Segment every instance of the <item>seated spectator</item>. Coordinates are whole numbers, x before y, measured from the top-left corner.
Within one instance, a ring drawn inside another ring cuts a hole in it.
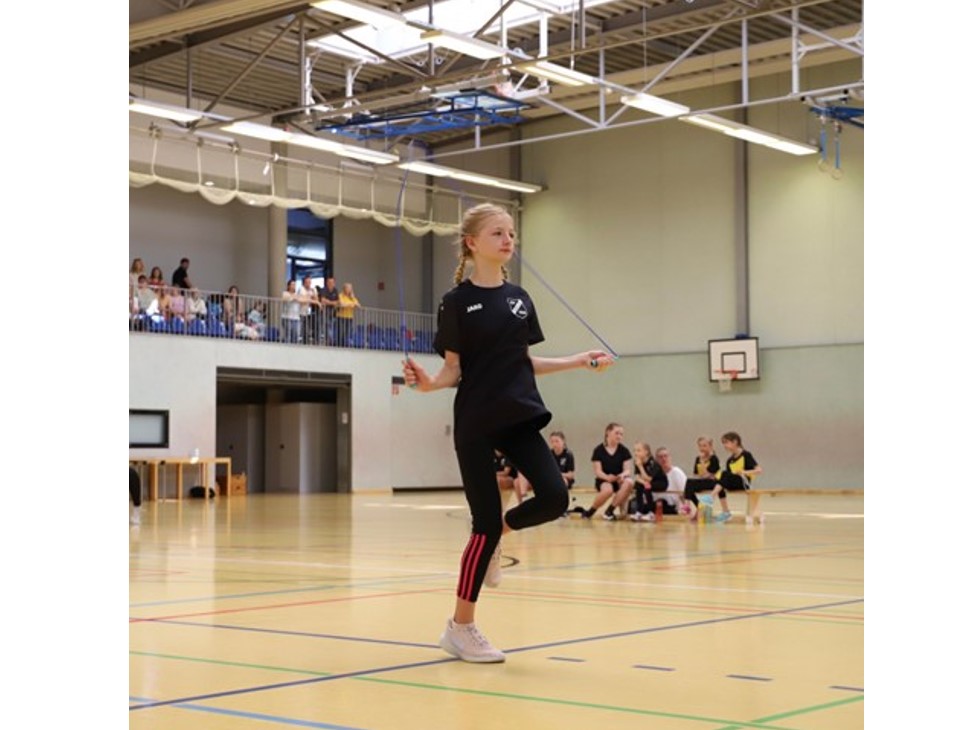
[[[137,304],[137,313],[149,316],[156,314],[159,312],[157,295],[148,283],[148,279],[144,274],[140,274],[138,281],[137,289],[135,293],[135,301]]]
[[[653,456],[649,445],[644,442],[637,442],[634,446],[633,454],[634,464],[634,498],[631,502],[630,517],[635,521],[655,521],[654,511],[655,505],[653,489],[653,485],[655,478],[660,485],[661,468]]]
[[[156,294],[160,293],[161,288],[165,286],[165,280],[161,268],[157,266],[153,266],[151,272],[148,278],[148,283],[156,292]]]
[[[141,258],[135,258],[132,262],[129,274],[129,294],[133,297],[136,290],[137,290],[139,277],[145,273],[145,269],[143,261]]]
[[[234,324],[237,319],[237,314],[240,309],[240,300],[238,287],[235,285],[231,285],[222,299],[222,307],[221,316],[225,322]]]
[[[728,507],[727,496],[727,491],[747,491],[750,487],[752,480],[764,472],[752,454],[744,448],[739,434],[735,432],[727,432],[722,436],[721,443],[729,454],[726,460],[725,468],[720,470],[716,475],[711,497],[719,499],[722,512],[714,519],[719,522],[725,522],[731,519],[731,513]]]
[[[653,488],[654,499],[664,503],[664,512],[674,514],[680,511],[687,480],[686,474],[680,467],[673,465],[672,458],[669,450],[665,447],[659,447],[656,453],[656,458],[662,472],[654,479]]]
[[[186,303],[186,321],[190,321],[197,319],[204,320],[207,314],[207,305],[206,301],[201,295],[198,289],[193,287],[190,291]]]
[[[169,287],[169,293],[170,299],[169,306],[170,316],[173,318],[181,318],[184,322],[186,313],[186,302],[183,290],[176,287]]]
[[[720,469],[719,459],[714,452],[713,440],[705,435],[697,439],[698,453],[695,457],[693,471],[691,477],[687,479],[685,490],[685,513],[696,519],[697,507],[699,503],[697,493],[713,490],[717,473]]]
[[[259,340],[265,338],[266,326],[266,315],[265,310],[266,306],[264,301],[260,300],[255,302],[249,311],[247,318],[247,322],[256,332]]]
[[[573,453],[567,448],[565,437],[563,431],[553,431],[549,436],[550,449],[559,467],[564,482],[568,490],[574,486],[575,482],[575,462]]]
[[[494,457],[497,485],[500,491],[502,502],[503,513],[506,509],[508,504],[508,498],[515,489],[515,482],[518,472],[503,453],[496,448],[494,451]]]
[[[610,504],[604,515],[604,520],[611,521],[618,519],[617,510],[621,512],[633,490],[632,469],[632,454],[622,443],[624,432],[623,425],[611,422],[606,428],[604,441],[595,448],[592,455],[592,463],[597,493],[592,505],[582,513],[583,518],[590,520],[600,507],[609,500]]]
[[[300,303],[296,287],[296,281],[292,279],[287,282],[286,290],[282,294],[281,320],[283,331],[283,341],[289,343],[296,343],[300,341]]]
[[[179,266],[173,273],[171,282],[173,286],[180,290],[185,290],[193,288],[188,276],[188,270],[190,262],[188,258],[182,258]]]
[[[260,339],[260,334],[257,328],[250,323],[241,310],[236,315],[236,320],[233,327],[233,335],[238,338],[254,340]]]
[[[172,300],[171,287],[163,284],[163,285],[159,287],[158,302],[159,312],[165,320],[170,320],[172,313],[171,308]]]

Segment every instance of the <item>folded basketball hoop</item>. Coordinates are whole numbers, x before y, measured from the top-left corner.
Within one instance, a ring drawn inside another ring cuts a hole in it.
[[[733,381],[737,380],[739,374],[739,370],[716,370],[715,373],[719,386],[719,392],[728,392],[732,390]]]

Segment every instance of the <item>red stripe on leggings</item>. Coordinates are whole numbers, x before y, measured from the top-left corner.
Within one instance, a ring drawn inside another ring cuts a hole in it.
[[[463,556],[458,595],[464,600],[470,600],[473,592],[474,580],[480,559],[486,540],[485,534],[472,534]]]

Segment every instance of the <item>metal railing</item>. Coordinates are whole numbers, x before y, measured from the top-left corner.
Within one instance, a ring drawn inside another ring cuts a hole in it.
[[[187,292],[181,295],[173,292],[168,299],[156,296],[154,300],[146,293],[134,292],[129,304],[129,330],[185,337],[210,337],[313,346],[328,346],[359,349],[412,352],[432,353],[436,323],[434,315],[430,314],[360,307],[352,310],[352,317],[341,317],[338,308],[311,303],[301,303],[275,298],[199,291],[196,297]]]

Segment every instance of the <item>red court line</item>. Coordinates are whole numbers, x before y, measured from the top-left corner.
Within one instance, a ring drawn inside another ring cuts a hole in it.
[[[372,594],[365,595],[278,604],[267,604],[256,606],[189,613],[137,618],[130,618],[129,623],[149,622],[201,617],[253,611],[315,605],[378,598],[384,598],[416,594],[435,593],[451,589],[440,588]]]
[[[605,599],[565,594],[519,592],[499,590],[491,593],[498,595],[538,598],[550,598],[561,599],[573,602],[591,602],[609,605],[627,605],[662,608],[713,611],[741,614],[746,614],[754,610],[765,610],[749,607],[720,606],[707,604],[662,602],[634,599],[609,598]],[[854,615],[823,613],[824,618],[841,618],[856,621],[863,621],[862,617]],[[792,612],[791,615],[811,615],[810,612]]]

